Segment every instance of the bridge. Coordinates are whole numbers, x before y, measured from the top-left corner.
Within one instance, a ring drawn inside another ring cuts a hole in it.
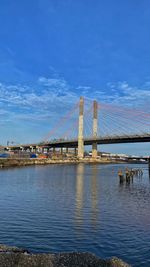
[[[92,157],[95,158],[97,157],[97,144],[110,144],[127,143],[150,142],[150,114],[143,111],[115,105],[99,103],[95,100],[93,101],[80,97],[80,99],[66,115],[58,120],[44,140],[38,143],[16,145],[10,146],[5,147],[5,149],[14,150],[26,150],[35,151],[41,149],[46,149],[49,151],[51,148],[55,153],[55,149],[60,148],[62,154],[64,148],[75,148],[75,152],[79,158],[84,158],[84,146],[88,145],[92,145]]]

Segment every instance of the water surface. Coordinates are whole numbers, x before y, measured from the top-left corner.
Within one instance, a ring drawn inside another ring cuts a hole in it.
[[[144,173],[142,178],[138,177],[134,178],[134,182],[129,185],[120,185],[117,175],[118,168],[124,169],[127,165],[97,165],[80,164],[78,165],[62,165],[34,166],[19,168],[4,169],[0,171],[0,243],[27,248],[33,252],[84,251],[92,252],[99,256],[104,258],[113,256],[117,256],[137,267],[150,267],[150,183],[147,165],[128,165],[129,167],[142,168]]]

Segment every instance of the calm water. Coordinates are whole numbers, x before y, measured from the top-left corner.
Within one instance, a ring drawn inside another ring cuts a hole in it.
[[[0,170],[0,243],[28,248],[33,252],[38,252],[79,251],[89,251],[105,258],[115,255],[136,266],[150,267],[150,183],[147,165],[131,165],[130,167],[142,168],[144,172],[143,178],[135,178],[133,184],[120,186],[117,175],[118,168],[125,168],[125,165],[80,165],[56,165],[29,167]]]

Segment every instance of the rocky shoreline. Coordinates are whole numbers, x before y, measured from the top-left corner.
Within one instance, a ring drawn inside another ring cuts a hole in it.
[[[53,254],[49,253],[45,254],[32,254],[28,251],[26,249],[22,249],[15,247],[11,247],[3,245],[0,245],[0,267],[131,267],[131,265],[129,265],[121,260],[115,257],[112,258],[107,260],[101,259],[93,254],[91,253],[80,253],[76,252],[68,253],[59,253]]]
[[[1,158],[0,161],[0,168],[17,167],[35,165],[40,165],[57,164],[66,164],[83,163],[99,163],[103,164],[112,163],[120,163],[115,161],[110,160],[86,158],[82,159],[75,158],[63,159],[52,159],[48,158],[44,159],[38,158]],[[120,162],[121,164],[121,161]]]

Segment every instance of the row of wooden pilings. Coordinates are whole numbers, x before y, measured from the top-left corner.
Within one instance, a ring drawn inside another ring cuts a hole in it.
[[[83,158],[84,156],[84,135],[83,137],[84,129],[84,98],[82,97],[80,97],[79,110],[79,116],[78,139],[78,156],[79,158]],[[96,158],[97,156],[97,142],[96,142],[98,126],[98,104],[96,100],[94,100],[93,103],[93,141],[95,138],[95,140],[92,145],[92,158]]]
[[[121,184],[125,182],[128,183],[133,182],[134,175],[135,176],[137,176],[142,177],[143,173],[142,169],[130,169],[126,168],[124,173],[122,170],[120,170],[118,171],[118,175],[120,183]],[[149,176],[150,178],[150,156],[148,159],[148,164]]]
[[[130,169],[126,168],[124,173],[122,170],[120,170],[118,171],[119,181],[120,179],[120,184],[124,183],[125,182],[129,184],[130,182],[134,182],[133,181],[134,176],[142,177],[143,176],[143,172],[142,169]]]

